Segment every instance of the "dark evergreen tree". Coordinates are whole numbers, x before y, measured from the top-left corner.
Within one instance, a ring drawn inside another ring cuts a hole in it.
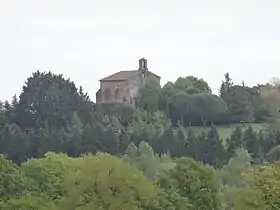
[[[175,140],[176,137],[175,136],[172,128],[168,128],[170,129],[166,129],[161,136],[157,139],[156,139],[152,142],[152,146],[155,152],[159,154],[162,154],[171,153],[171,151],[174,151],[174,147],[176,147]]]
[[[244,132],[243,137],[244,138],[242,138],[245,145],[245,147],[253,159],[254,158],[260,158],[259,155],[260,155],[261,147],[261,143],[257,137],[257,135],[251,126],[249,126]]]
[[[270,150],[276,146],[277,146],[277,141],[278,131],[273,129],[269,129],[267,133],[264,137],[264,140],[262,142],[262,150],[264,154],[267,154]]]
[[[197,134],[196,143],[194,145],[195,150],[194,151],[194,158],[195,160],[204,162],[205,156],[204,152],[208,149],[206,147],[208,146],[207,141],[207,135],[204,130],[198,135]]]
[[[180,126],[179,127],[176,134],[175,142],[174,142],[176,145],[173,152],[172,150],[171,152],[172,156],[179,157],[183,157],[186,153],[187,142],[186,139],[184,131],[184,127]]]
[[[200,144],[199,146],[198,141],[192,129],[188,129],[186,141],[187,141],[185,154],[190,157],[195,158],[198,156],[199,148]]]
[[[237,149],[240,148],[245,148],[245,143],[243,141],[242,137],[243,133],[242,129],[238,126],[233,132],[230,139],[228,146],[227,151],[228,158],[232,157]]]
[[[204,153],[204,162],[216,167],[218,167],[220,166],[224,163],[225,159],[225,153],[223,145],[218,133],[216,127],[212,126],[210,130],[207,135],[206,139],[208,139],[203,143],[205,143],[204,148],[203,155]]]

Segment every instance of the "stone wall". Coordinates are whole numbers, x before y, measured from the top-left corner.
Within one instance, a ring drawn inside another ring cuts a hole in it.
[[[102,83],[101,81],[100,91],[96,94],[97,103],[102,102],[125,102],[126,98],[127,98],[129,93],[128,94],[127,85],[128,87],[127,81],[103,81]]]
[[[133,104],[135,104],[135,99],[138,97],[139,91],[142,87],[144,87],[146,79],[149,78],[154,79],[160,83],[160,79],[153,74],[147,71],[144,78],[143,75],[141,71],[139,71],[139,74],[132,77],[129,80],[125,81],[102,81],[100,84],[100,89],[96,94],[96,101],[97,103],[104,102],[123,102]]]

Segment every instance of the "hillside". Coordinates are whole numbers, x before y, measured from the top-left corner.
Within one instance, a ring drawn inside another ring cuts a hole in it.
[[[280,129],[266,129],[268,120],[275,120],[278,116],[275,107],[268,106],[272,101],[277,105],[275,94],[280,94],[279,86],[252,87],[233,85],[228,74],[222,84],[220,94],[214,96],[206,81],[191,76],[177,79],[174,83],[169,83],[161,87],[157,84],[149,83],[142,89],[136,104],[109,102],[94,104],[82,88],[76,88],[74,83],[60,75],[37,71],[28,78],[19,97],[14,96],[11,102],[0,102],[0,155],[0,166],[2,173],[0,177],[0,209],[36,209],[40,210],[55,209],[120,209],[125,210],[136,209],[200,209],[223,210],[233,206],[232,199],[238,200],[234,209],[266,209],[264,203],[267,199],[279,209],[279,192],[275,190],[279,188],[279,168]],[[266,180],[265,187],[272,183],[276,188],[263,189],[257,180]],[[253,178],[257,176],[256,182],[247,183],[243,176],[244,172]],[[265,165],[261,172],[249,170],[268,162],[274,163],[269,166]],[[259,197],[263,192],[268,192],[263,198]],[[214,124],[230,126],[209,126]],[[252,206],[255,201],[262,202]],[[224,141],[229,139],[226,146]],[[236,122],[245,122],[237,125]],[[190,127],[186,125],[198,125]]]
[[[268,124],[264,123],[243,123],[241,124],[231,124],[227,126],[223,125],[217,126],[217,130],[221,139],[223,140],[223,143],[225,143],[226,139],[230,138],[233,132],[238,126],[242,128],[243,131],[245,131],[250,125],[255,131],[266,130],[268,126]],[[211,127],[195,126],[190,126],[186,127],[186,131],[188,131],[189,128],[193,130],[195,134],[199,134],[204,131],[205,132],[209,132],[210,128]]]

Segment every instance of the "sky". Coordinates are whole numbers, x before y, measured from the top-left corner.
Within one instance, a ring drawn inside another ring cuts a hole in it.
[[[14,94],[19,95],[26,80],[36,70],[60,73],[74,81],[77,86],[81,85],[94,101],[95,93],[99,88],[99,79],[121,70],[132,70],[138,68],[138,59],[145,57],[148,61],[149,70],[161,76],[163,85],[168,81],[174,81],[180,76],[195,76],[205,79],[211,87],[214,93],[218,90],[225,73],[229,72],[234,82],[239,84],[244,80],[245,84],[250,85],[265,83],[280,74],[280,0],[146,0],[101,0],[50,0],[46,1],[40,0],[14,0],[8,1],[0,0],[0,100],[10,100]]]

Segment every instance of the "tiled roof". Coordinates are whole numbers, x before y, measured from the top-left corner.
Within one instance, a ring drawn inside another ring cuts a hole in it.
[[[131,70],[127,71],[121,71],[113,74],[100,80],[101,81],[117,81],[126,80],[135,75],[140,71],[137,70]],[[159,78],[161,77],[149,71],[148,72],[150,73]]]
[[[126,80],[137,73],[139,71],[135,70],[132,70],[128,71],[121,71],[111,75],[100,80],[101,81],[111,81]]]

